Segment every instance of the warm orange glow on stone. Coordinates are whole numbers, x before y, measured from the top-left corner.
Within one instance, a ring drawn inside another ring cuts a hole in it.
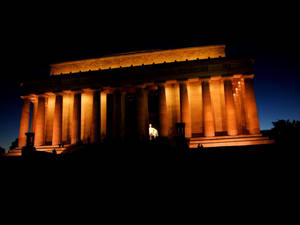
[[[46,110],[46,119],[45,117],[46,123],[46,134],[45,139],[46,143],[50,143],[52,142],[53,126],[54,111],[55,105],[55,95],[53,94],[49,94],[47,99]]]
[[[203,132],[203,110],[202,91],[202,87],[200,81],[196,82],[194,82],[190,83],[189,88],[190,92],[189,97],[190,95],[191,109],[191,115],[192,129],[192,133],[198,134],[202,134]]]
[[[55,106],[53,122],[53,126],[52,145],[54,145],[54,146],[62,144],[62,120],[63,102],[63,97],[59,94],[58,93],[55,97]]]
[[[168,133],[169,137],[175,136],[176,134],[176,123],[180,122],[180,96],[179,85],[178,83],[174,83],[172,84],[167,84],[165,88],[166,100],[167,109],[168,127]]]
[[[164,137],[168,137],[168,119],[167,110],[166,99],[165,84],[161,83],[158,88],[159,106],[159,127],[160,136]]]
[[[81,139],[84,143],[88,143],[91,139],[91,128],[92,118],[93,100],[93,93],[88,90],[86,90],[83,94],[82,92],[81,103]]]
[[[206,137],[210,137],[215,136],[215,123],[214,119],[212,103],[211,101],[210,84],[208,80],[204,80],[202,83],[202,87],[203,103],[203,113],[204,131],[204,136]]]
[[[106,122],[107,114],[106,116],[107,112],[106,110],[107,106],[107,94],[105,92],[101,92],[101,101],[100,99],[101,105],[101,140],[104,140],[106,136],[106,124],[107,126]]]
[[[71,141],[71,120],[73,112],[73,103],[74,101],[73,96],[71,92],[65,92],[63,96],[63,116],[62,131],[63,129],[62,136],[62,141],[65,143],[70,143]]]
[[[24,99],[23,102],[21,116],[20,124],[19,135],[19,139],[18,143],[19,147],[22,147],[26,145],[26,137],[25,133],[28,132],[29,125],[30,113],[30,103],[29,99]]]
[[[38,104],[37,115],[35,131],[35,141],[34,145],[36,146],[40,146],[45,144],[45,96],[39,96],[38,99]]]
[[[210,91],[214,116],[215,126],[215,131],[217,132],[221,132],[225,131],[225,124],[223,123],[225,115],[224,113],[225,111],[224,104],[225,106],[224,90],[221,90],[222,88],[224,89],[224,87],[220,77],[216,77],[216,78],[211,80],[210,85]]]
[[[83,71],[81,72],[92,70],[115,68],[135,66],[146,65],[157,64],[167,62],[191,60],[212,58],[225,57],[225,45],[214,45],[216,46],[211,46],[195,47],[169,50],[149,51],[118,55],[93,59],[81,60],[77,61],[65,62],[51,65],[50,75],[56,75],[72,73]]]
[[[192,136],[191,125],[191,117],[190,106],[190,102],[188,94],[188,86],[186,81],[182,81],[184,82],[180,82],[180,102],[181,122],[185,123],[185,137],[189,138]]]

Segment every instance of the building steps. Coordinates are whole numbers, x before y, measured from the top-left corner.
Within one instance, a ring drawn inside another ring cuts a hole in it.
[[[69,146],[70,145],[64,145],[64,147],[59,147],[58,145],[56,146],[41,146],[35,147],[37,151],[41,151],[51,153],[54,151],[52,150],[56,150],[57,154],[60,154],[66,150]],[[12,150],[9,150],[8,153],[4,154],[7,156],[21,156],[22,154],[22,148],[20,147],[18,147]]]
[[[269,144],[273,144],[275,140],[271,140],[267,137],[263,137],[261,133],[256,135],[247,135],[229,136],[225,136],[205,137],[195,137],[190,139],[189,146],[191,148],[197,148],[200,143],[203,147],[209,148],[212,147],[217,147],[238,146],[256,145]]]

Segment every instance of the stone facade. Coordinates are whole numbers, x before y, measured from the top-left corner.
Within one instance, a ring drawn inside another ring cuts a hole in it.
[[[253,60],[245,58],[241,59],[227,58],[225,54],[225,45],[169,50],[132,53],[85,60],[62,63],[51,65],[51,71],[48,79],[28,82],[21,84],[22,97],[24,101],[22,110],[19,137],[19,148],[25,145],[25,134],[29,129],[30,116],[32,117],[31,130],[35,132],[35,146],[57,146],[63,143],[68,144],[99,142],[106,139],[123,141],[135,136],[136,140],[147,141],[149,123],[153,123],[158,130],[161,137],[172,139],[176,136],[176,123],[185,123],[185,135],[190,141],[190,147],[196,147],[199,143],[209,147],[218,146],[260,144],[271,143],[261,137],[253,83]],[[30,102],[34,104],[30,114]]]

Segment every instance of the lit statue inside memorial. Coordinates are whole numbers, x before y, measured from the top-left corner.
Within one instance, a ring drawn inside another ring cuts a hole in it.
[[[149,123],[149,139],[152,140],[153,140],[158,137],[158,133],[157,129],[153,128],[151,123],[150,125]]]

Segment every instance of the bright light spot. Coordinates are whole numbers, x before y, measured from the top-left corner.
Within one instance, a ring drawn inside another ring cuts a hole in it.
[[[149,136],[150,140],[154,139],[158,137],[158,133],[157,129],[153,128],[151,123],[150,125],[149,123]]]

